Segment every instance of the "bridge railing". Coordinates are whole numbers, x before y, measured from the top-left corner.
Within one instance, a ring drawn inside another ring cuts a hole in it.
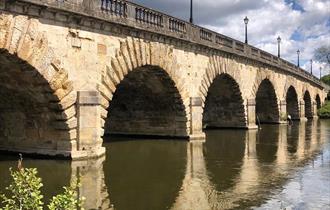
[[[124,0],[17,0],[21,2],[26,2],[53,8],[59,9],[65,12],[74,12],[86,16],[138,29],[139,30],[149,31],[154,33],[176,38],[182,40],[205,46],[222,51],[259,61],[279,68],[289,73],[310,81],[319,86],[322,86],[320,80],[304,70],[289,62],[262,50],[252,46],[202,27],[190,23],[158,11]]]

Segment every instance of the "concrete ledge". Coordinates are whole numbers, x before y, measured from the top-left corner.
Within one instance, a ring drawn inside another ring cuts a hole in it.
[[[305,117],[301,117],[300,120],[300,122],[307,122],[309,120]]]
[[[188,136],[184,135],[176,135],[160,134],[156,134],[138,133],[116,132],[112,132],[110,133],[106,133],[105,132],[104,137],[110,137],[108,138],[115,137],[123,137],[135,139],[135,138],[138,139],[144,138],[147,139],[185,139],[189,138]]]
[[[100,148],[91,152],[92,151],[75,151],[59,150],[41,149],[21,148],[10,148],[0,147],[0,151],[4,151],[10,153],[20,153],[25,154],[29,156],[32,156],[46,158],[51,158],[79,160],[90,159],[101,157],[106,154],[105,153],[105,148],[103,147]]]
[[[91,159],[98,158],[104,156],[106,151],[105,148],[106,147],[101,147],[96,150],[91,151],[85,150],[87,151],[72,151],[71,154],[71,159],[74,160],[80,160]]]
[[[256,125],[249,125],[247,126],[239,126],[233,127],[235,126],[222,127],[212,126],[208,126],[205,128],[203,129],[206,130],[226,130],[231,129],[236,130],[234,129],[240,130],[238,129],[245,130],[249,130],[258,129],[258,126]]]
[[[244,127],[248,130],[257,130],[259,127],[256,125],[249,125],[246,127]]]
[[[189,135],[189,141],[205,141],[206,137],[205,133],[203,131],[202,133]]]

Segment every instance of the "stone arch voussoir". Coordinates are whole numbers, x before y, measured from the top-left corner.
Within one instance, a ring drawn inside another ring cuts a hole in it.
[[[280,99],[279,94],[279,89],[277,85],[275,76],[277,76],[274,73],[261,69],[259,70],[258,70],[256,78],[251,91],[251,98],[256,98],[257,93],[261,83],[265,80],[269,80],[273,87],[275,91],[276,97],[278,100]]]
[[[241,81],[241,77],[239,71],[239,67],[235,61],[227,57],[217,56],[219,55],[214,55],[210,57],[208,66],[206,70],[204,75],[202,77],[201,84],[199,88],[200,96],[202,99],[202,106],[204,107],[209,88],[212,84],[213,80],[218,76],[224,74],[228,75],[229,77],[233,79],[238,86],[238,88],[241,92],[241,85],[240,87]]]
[[[9,57],[15,62],[19,63],[22,77],[30,77],[35,87],[41,89],[44,97],[46,106],[51,114],[49,126],[53,133],[53,141],[55,150],[63,150],[69,153],[75,149],[74,146],[76,140],[77,130],[76,107],[75,109],[76,94],[73,90],[73,84],[68,78],[68,72],[62,68],[61,62],[57,57],[49,44],[45,32],[38,31],[39,21],[25,16],[16,16],[3,12],[0,16],[0,55]]]
[[[237,92],[237,93],[242,100],[241,102],[244,110],[243,109],[244,120],[246,125],[247,121],[247,116],[246,112],[247,112],[246,108],[244,105],[244,101],[241,86],[241,81],[240,68],[239,64],[236,63],[235,60],[227,56],[214,55],[209,58],[209,63],[205,72],[203,76],[202,77],[201,83],[199,89],[199,93],[202,100],[202,106],[204,110],[205,108],[206,101],[211,85],[213,84],[214,80],[220,76],[224,76],[230,80],[235,86],[234,88]],[[204,113],[205,109],[203,112],[203,116],[205,114]],[[242,126],[244,125],[239,125]]]
[[[293,77],[289,76],[287,76],[287,79],[285,84],[282,98],[285,99],[287,95],[287,93],[290,87],[293,87],[295,90],[297,94],[297,97],[299,97],[299,91],[297,82]],[[300,99],[298,98],[297,98],[298,100]]]
[[[128,37],[128,38],[120,42],[120,47],[114,57],[113,57],[103,73],[101,84],[97,87],[102,97],[101,101],[102,109],[101,114],[102,120],[101,124],[104,128],[105,121],[107,117],[108,111],[107,111],[118,84],[122,81],[129,72],[140,67],[147,66],[155,66],[165,71],[172,80],[180,96],[185,109],[186,119],[187,119],[186,126],[187,135],[189,134],[190,126],[190,110],[189,106],[190,102],[189,93],[185,85],[185,81],[181,75],[180,68],[173,54],[173,47],[167,44],[156,42],[148,42],[144,40],[136,38]]]

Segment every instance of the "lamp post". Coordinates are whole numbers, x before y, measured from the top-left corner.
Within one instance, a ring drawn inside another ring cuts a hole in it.
[[[248,44],[247,33],[247,25],[249,21],[250,20],[246,17],[244,18],[245,28],[245,44]]]
[[[320,67],[320,80],[322,76],[322,72],[321,74],[322,70],[322,67]]]
[[[193,0],[191,0],[190,3],[190,23],[193,23]]]
[[[297,66],[300,67],[300,59],[299,58],[300,54],[300,50],[298,48],[297,53]]]
[[[310,69],[310,73],[313,74],[312,72],[313,66],[313,60],[311,59],[310,61],[311,65]]]
[[[278,56],[280,59],[280,48],[281,38],[279,35],[277,39],[278,45]]]

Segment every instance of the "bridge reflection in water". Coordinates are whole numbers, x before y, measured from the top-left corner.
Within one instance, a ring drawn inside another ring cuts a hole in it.
[[[41,160],[26,159],[24,163],[26,167],[37,167],[44,181],[46,198],[60,191],[61,186],[69,183],[72,178],[79,176],[82,184],[79,190],[79,195],[85,197],[85,209],[227,209],[259,206],[267,200],[271,194],[279,190],[294,174],[298,168],[303,167],[312,160],[322,149],[325,142],[329,141],[330,121],[314,121],[306,123],[297,123],[292,126],[282,125],[265,125],[260,131],[224,130],[207,132],[206,142],[188,142],[176,141],[119,139],[115,142],[104,143],[110,155],[102,159],[69,162],[65,161]],[[14,160],[4,160],[1,156],[0,171],[6,171],[9,166],[15,164]],[[2,185],[8,184],[8,173],[1,173],[0,178],[6,182],[0,182],[0,188],[4,189]]]

